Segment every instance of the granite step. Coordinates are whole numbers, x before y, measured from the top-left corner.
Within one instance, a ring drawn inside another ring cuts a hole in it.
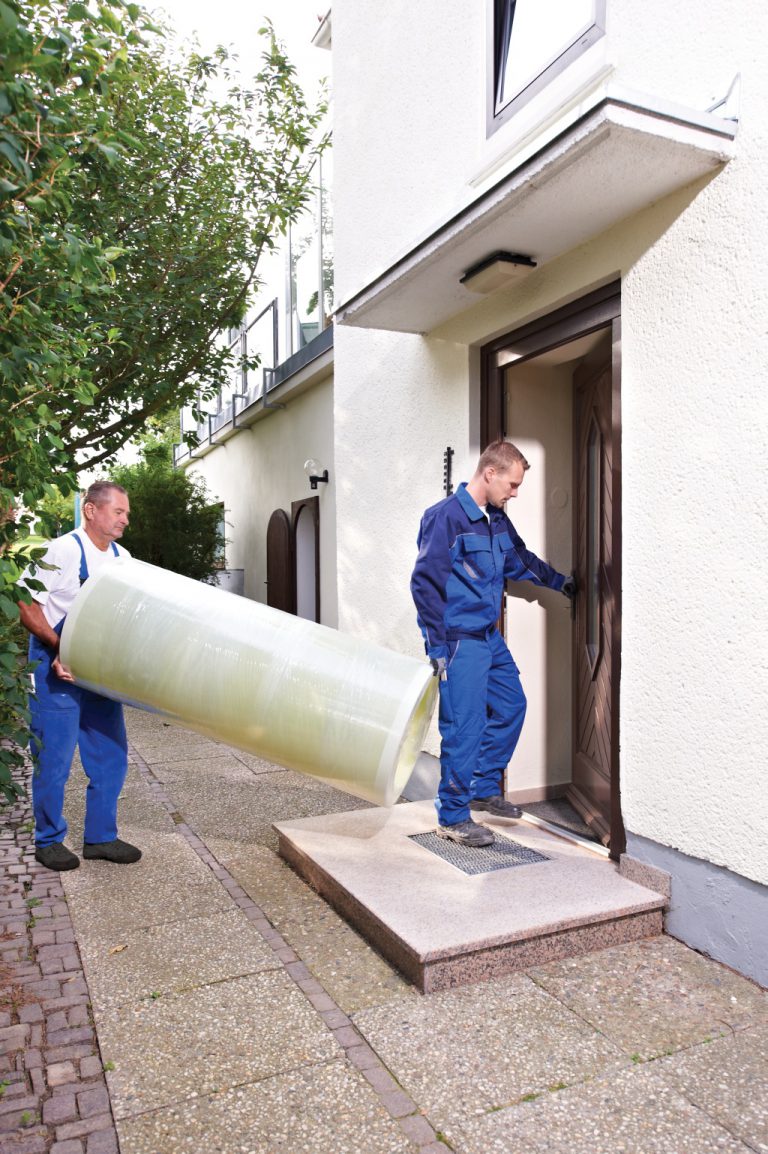
[[[374,808],[276,823],[280,855],[370,943],[424,993],[462,985],[661,933],[665,896],[622,875],[616,864],[590,848],[572,843],[530,823],[481,816],[498,837],[492,848],[469,850],[437,838],[434,805],[427,800],[383,808]]]

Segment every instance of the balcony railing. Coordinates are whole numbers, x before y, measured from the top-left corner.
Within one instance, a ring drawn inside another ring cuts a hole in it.
[[[232,341],[230,348],[240,341],[242,368],[238,374],[239,390],[230,392],[226,397],[219,395],[217,409],[206,414],[202,421],[192,421],[189,413],[182,414],[182,433],[195,431],[199,443],[191,449],[185,442],[174,446],[174,465],[182,464],[213,444],[226,431],[236,430],[239,418],[246,414],[250,415],[254,408],[270,408],[269,394],[295,374],[333,346],[333,326],[329,325],[300,349],[281,363],[277,364],[277,299],[275,299]],[[248,353],[247,336],[257,323],[271,311],[273,320],[272,337],[273,365],[265,365],[262,361],[258,375],[248,372],[245,362]]]

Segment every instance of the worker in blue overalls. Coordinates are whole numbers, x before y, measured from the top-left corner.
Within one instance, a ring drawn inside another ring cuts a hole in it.
[[[483,452],[473,478],[423,514],[418,540],[419,552],[410,584],[428,656],[440,681],[441,776],[436,804],[439,836],[473,847],[489,845],[495,841],[491,830],[472,821],[471,809],[504,818],[519,818],[522,812],[503,796],[503,775],[520,737],[527,703],[515,662],[497,628],[505,580],[530,581],[575,596],[575,582],[528,551],[503,509],[509,499],[516,497],[529,464],[519,450],[508,441],[496,441]]]
[[[53,568],[26,570],[22,580],[32,594],[31,604],[19,603],[22,624],[30,631],[30,660],[38,663],[34,671],[34,692],[30,695],[31,728],[30,746],[34,762],[32,784],[36,860],[51,870],[69,870],[79,867],[79,858],[63,844],[68,827],[63,815],[64,791],[77,745],[89,783],[86,792],[83,856],[123,864],[139,861],[141,850],[117,838],[117,804],[127,771],[127,739],[121,704],[74,684],[72,673],[62,664],[59,654],[60,637],[65,618],[82,584],[102,566],[130,554],[117,543],[129,521],[129,499],[123,487],[104,480],[90,486],[82,504],[83,526],[50,542],[42,560]]]

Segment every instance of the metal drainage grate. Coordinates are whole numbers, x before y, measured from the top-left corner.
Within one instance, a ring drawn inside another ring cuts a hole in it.
[[[427,849],[468,875],[475,875],[498,870],[548,861],[548,857],[513,840],[496,834],[494,843],[488,846],[472,848],[440,837],[435,831],[419,834],[409,835],[410,839]]]

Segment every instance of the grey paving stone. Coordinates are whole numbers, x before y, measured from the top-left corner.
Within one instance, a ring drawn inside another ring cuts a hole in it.
[[[137,708],[126,706],[124,712],[129,741],[135,736],[142,733],[153,733],[165,728],[168,723],[157,713]]]
[[[122,1119],[118,1124],[122,1154],[197,1154],[215,1149],[218,1154],[304,1154],[414,1154],[414,1149],[362,1079],[345,1062],[333,1061],[326,1064],[293,1071],[220,1094],[193,1099],[131,1119]],[[215,1147],[210,1139],[215,1134]]]
[[[286,770],[276,770],[272,773],[252,775],[252,781],[230,781],[225,791],[215,780],[202,777],[174,782],[169,790],[177,807],[204,840],[222,838],[259,843],[277,849],[277,836],[272,829],[272,822],[364,807],[367,803],[335,790],[316,779]]]
[[[537,983],[617,1043],[625,1053],[645,1059],[683,1048],[755,1022],[768,1020],[768,994],[747,980],[667,936],[610,948],[576,959],[569,959],[528,971]]]
[[[250,767],[223,746],[217,746],[215,752],[209,752],[205,756],[188,759],[181,758],[153,763],[151,767],[154,777],[165,784],[192,781],[202,778],[215,779],[219,781],[237,781],[250,782],[254,776]],[[269,765],[269,771],[274,772],[275,766]]]
[[[210,983],[276,968],[279,964],[273,952],[241,912],[234,909],[207,917],[197,917],[122,932],[119,950],[99,933],[90,936],[81,951],[91,993],[100,1015],[109,1009],[159,993],[164,994],[192,989]]]
[[[716,1122],[756,1149],[768,1152],[768,1026],[756,1026],[654,1063],[654,1072]]]
[[[153,732],[133,733],[128,740],[144,761],[150,765],[171,762],[175,760],[187,760],[215,758],[221,753],[222,745],[202,735],[170,725],[164,727],[161,722],[161,728]]]
[[[229,747],[231,754],[235,757],[253,773],[274,772],[275,768],[275,764],[255,755],[233,747]]]
[[[289,942],[340,1007],[349,1015],[370,1007],[420,997],[415,988],[347,925],[339,919],[339,925],[326,919],[320,919],[316,922],[293,921],[279,924],[280,931]]]
[[[513,975],[502,979],[367,1010],[353,1016],[355,1025],[407,1093],[412,1097],[437,1129],[445,1130],[449,1123],[487,1112],[560,1082],[573,1083],[627,1063],[616,1047],[522,975]]]
[[[141,846],[145,831],[169,832],[173,830],[174,823],[170,813],[155,800],[145,781],[141,780],[123,788],[118,806],[118,825],[120,836],[125,837],[125,829],[132,828],[137,843]]]
[[[211,839],[207,844],[295,950],[335,1001],[348,1013],[401,998],[419,997],[415,989],[269,848],[258,845],[247,845],[224,839]]]
[[[540,1097],[477,1118],[447,1124],[444,1134],[459,1154],[630,1154],[749,1154],[749,1148],[692,1105],[654,1072],[658,1063],[619,1071],[590,1083],[559,1090],[544,1091]]]
[[[116,1119],[165,1106],[194,1095],[210,1094],[307,1064],[338,1057],[339,1047],[299,990],[282,971],[271,971],[117,1008],[100,1016],[99,1033],[102,1056],[116,1067],[106,1075]]]
[[[85,946],[92,941],[106,943],[109,949],[122,943],[121,935],[127,931],[189,917],[209,915],[233,909],[231,899],[195,853],[177,832],[135,831],[128,827],[121,830],[127,840],[141,841],[143,856],[139,862],[125,867],[97,860],[82,862],[80,869],[67,873],[64,885],[79,941]]]

